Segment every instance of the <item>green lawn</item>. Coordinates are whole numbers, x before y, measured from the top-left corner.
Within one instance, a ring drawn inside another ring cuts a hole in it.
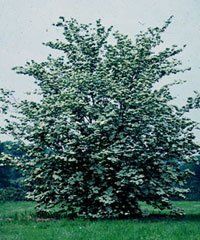
[[[0,240],[200,240],[200,202],[191,202],[177,202],[174,204],[185,209],[186,216],[182,218],[175,218],[169,217],[166,212],[163,216],[158,216],[159,211],[145,207],[147,211],[151,211],[155,216],[137,220],[110,220],[98,221],[80,220],[71,221],[64,219],[59,220],[47,219],[45,220],[36,218],[34,214],[34,204],[30,202],[0,203]]]

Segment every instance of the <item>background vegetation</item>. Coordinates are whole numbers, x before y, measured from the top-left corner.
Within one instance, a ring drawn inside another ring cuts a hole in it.
[[[23,179],[22,174],[18,168],[14,167],[14,166],[1,164],[1,159],[0,162],[0,201],[11,201],[9,200],[16,201],[25,200],[25,196],[26,192],[25,188],[23,185]],[[0,145],[0,155],[1,157],[2,153],[7,154],[8,154],[13,157],[21,157],[23,153],[18,149],[18,145],[17,145],[10,141],[6,141],[8,142],[1,142]]]

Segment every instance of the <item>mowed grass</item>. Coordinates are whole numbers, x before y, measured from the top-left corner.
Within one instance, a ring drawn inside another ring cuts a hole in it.
[[[0,203],[0,240],[200,240],[200,202],[175,202],[175,205],[184,209],[186,214],[185,217],[178,218],[172,217],[165,211],[161,216],[159,211],[148,207],[144,206],[146,212],[151,212],[153,215],[141,219],[125,220],[104,220],[92,221],[79,219],[75,220],[59,219],[61,220],[49,219],[43,219],[37,218],[34,212],[34,203],[30,202],[12,202]]]

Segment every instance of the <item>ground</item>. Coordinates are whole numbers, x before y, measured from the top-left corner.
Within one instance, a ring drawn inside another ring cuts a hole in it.
[[[34,204],[31,202],[12,202],[0,203],[0,240],[200,240],[200,202],[190,201],[192,202],[175,202],[175,205],[183,208],[186,214],[185,217],[180,218],[170,217],[166,211],[161,216],[159,211],[145,206],[144,207],[147,212],[149,211],[155,215],[141,219],[133,220],[104,220],[92,221],[79,219],[74,221],[65,219],[58,220],[52,219],[45,219],[37,218],[34,213]]]

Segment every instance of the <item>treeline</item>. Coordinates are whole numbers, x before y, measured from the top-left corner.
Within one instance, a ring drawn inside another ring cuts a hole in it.
[[[190,189],[190,193],[188,194],[187,199],[192,200],[200,200],[200,165],[193,165],[189,168],[194,172],[194,175],[189,179],[187,184]]]
[[[25,188],[23,185],[23,179],[22,175],[19,170],[11,166],[4,165],[0,165],[0,201],[6,201],[10,200],[15,201],[24,200],[25,198],[25,192],[26,194]],[[14,143],[10,141],[5,141],[7,142],[0,142],[0,157],[2,153],[8,154],[14,157],[18,157],[22,156],[23,152],[19,150],[19,146]]]
[[[23,185],[23,177],[19,170],[15,169],[15,168],[10,166],[0,165],[0,201],[6,201],[10,200],[15,201],[23,200],[25,199],[26,189]],[[193,173],[194,171],[194,175],[188,179],[187,186],[190,190],[190,191],[187,196],[187,200],[200,200],[200,165],[191,165],[190,168]],[[5,141],[7,142],[0,142],[0,157],[2,152],[13,156],[14,157],[19,157],[23,155],[24,154],[20,149],[19,151],[19,146],[14,143],[10,141]]]

